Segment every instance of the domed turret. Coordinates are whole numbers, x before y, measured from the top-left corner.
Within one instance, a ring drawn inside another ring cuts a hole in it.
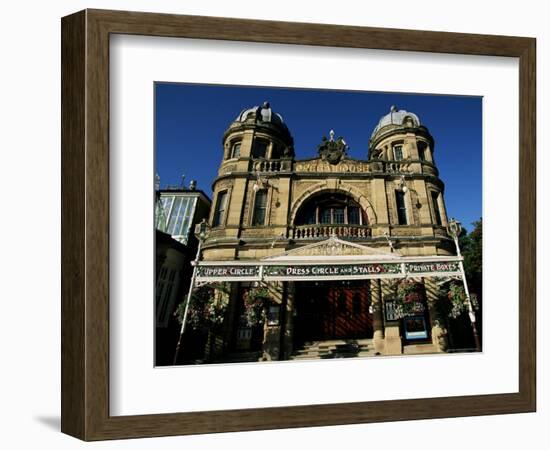
[[[380,132],[388,131],[400,127],[407,127],[409,128],[422,126],[419,117],[414,113],[403,110],[398,110],[396,106],[392,105],[389,113],[382,117],[375,128],[371,136],[371,139]]]
[[[266,101],[260,106],[255,106],[251,108],[245,109],[241,112],[235,120],[237,122],[245,122],[252,119],[257,122],[262,123],[268,123],[288,130],[281,115],[273,111],[270,106],[270,103]]]
[[[243,109],[227,129],[223,136],[224,150],[224,159],[228,160],[237,158],[264,159],[273,159],[290,158],[294,157],[293,139],[288,128],[285,123],[283,117],[271,108],[270,103],[266,101],[260,106]]]
[[[274,112],[269,102],[265,101],[261,106],[256,106],[242,110],[229,127],[225,135],[232,132],[236,129],[249,129],[254,128],[268,133],[281,140],[287,146],[292,147],[293,143],[293,139],[288,128],[281,114]]]
[[[388,114],[384,115],[379,121],[373,131],[370,139],[369,154],[369,159],[373,160],[402,161],[406,161],[410,163],[417,161],[433,163],[433,139],[426,127],[422,125],[419,117],[415,113],[404,110],[400,110],[395,106],[392,105]],[[421,170],[421,166],[409,166],[409,170],[415,172]]]

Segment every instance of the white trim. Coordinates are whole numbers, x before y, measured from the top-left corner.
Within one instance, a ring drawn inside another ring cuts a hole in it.
[[[326,264],[343,265],[352,263],[357,264],[392,263],[406,263],[449,262],[458,262],[463,260],[463,257],[453,256],[421,256],[417,257],[413,256],[400,258],[398,261],[391,259],[384,259],[380,258],[374,259],[366,257],[355,256],[350,259],[341,256],[327,257],[322,257],[312,256],[299,260],[294,260],[290,259],[282,260],[218,260],[202,260],[197,264],[203,266],[213,266],[236,265],[240,266],[247,265],[270,266],[278,266],[287,263],[294,265],[303,265]]]

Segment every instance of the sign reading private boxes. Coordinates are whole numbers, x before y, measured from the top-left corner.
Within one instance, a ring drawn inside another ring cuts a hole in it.
[[[413,274],[424,273],[440,273],[459,272],[459,262],[449,261],[443,262],[407,263],[405,268],[407,273]]]
[[[239,264],[234,265],[224,264],[198,266],[197,279],[202,280],[252,281],[267,280],[308,280],[337,279],[343,277],[349,279],[374,278],[398,278],[406,275],[429,276],[459,274],[459,263],[455,261],[440,261],[436,262],[382,263],[334,264],[313,264],[307,265],[299,264],[264,265],[260,263],[247,265]]]

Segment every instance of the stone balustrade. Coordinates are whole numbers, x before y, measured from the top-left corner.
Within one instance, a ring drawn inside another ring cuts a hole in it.
[[[284,160],[259,160],[253,162],[253,170],[256,172],[272,172],[289,171],[291,168],[291,161],[283,159]]]
[[[295,226],[292,230],[292,235],[293,239],[325,239],[334,236],[345,238],[366,238],[371,237],[371,231],[370,227],[362,225],[337,224],[323,225],[316,224],[314,225],[305,225]]]
[[[411,171],[411,162],[409,161],[390,161],[386,162],[386,172],[391,173],[410,173]]]

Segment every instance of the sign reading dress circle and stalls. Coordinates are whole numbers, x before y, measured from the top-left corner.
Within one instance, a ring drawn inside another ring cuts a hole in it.
[[[374,278],[386,275],[392,275],[399,274],[403,271],[400,263],[375,263],[373,264],[343,264],[339,265],[331,264],[293,265],[288,265],[266,266],[263,273],[266,280],[273,279],[283,279],[287,280],[298,279],[316,279],[320,277],[326,279],[354,277],[352,278]]]
[[[351,279],[370,279],[399,278],[407,276],[423,277],[428,276],[448,276],[461,275],[459,261],[456,257],[451,260],[432,260],[393,262],[332,264],[300,263],[276,264],[259,261],[244,263],[238,261],[234,263],[204,261],[199,263],[197,270],[197,280],[206,282],[211,281],[292,281]]]

